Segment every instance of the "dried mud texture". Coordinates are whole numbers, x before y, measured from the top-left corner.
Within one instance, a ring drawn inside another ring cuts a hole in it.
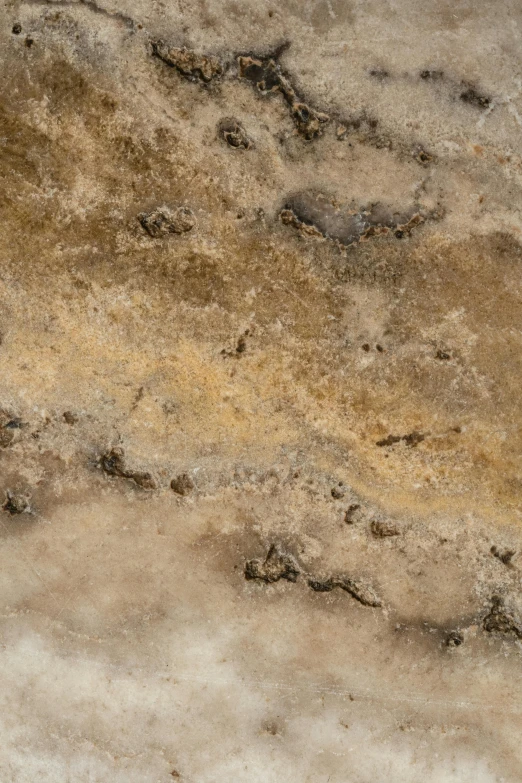
[[[522,230],[520,4],[395,3],[269,2],[101,3],[53,1],[6,4],[0,9],[0,57],[6,78],[0,86],[0,358],[0,555],[1,781],[145,783],[283,780],[364,783],[520,783],[522,478],[521,361]]]
[[[173,211],[164,207],[152,211],[148,213],[142,213],[138,215],[139,222],[149,235],[154,238],[162,237],[170,233],[179,234],[190,231],[194,227],[196,222],[193,212],[188,207],[179,207]]]

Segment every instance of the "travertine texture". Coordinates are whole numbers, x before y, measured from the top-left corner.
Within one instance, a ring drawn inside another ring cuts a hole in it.
[[[522,91],[520,3],[316,0],[175,1],[6,2],[0,12],[1,97],[0,388],[0,561],[1,781],[20,783],[160,783],[164,781],[262,783],[519,783],[521,779],[522,523],[522,419],[519,402],[522,373]]]

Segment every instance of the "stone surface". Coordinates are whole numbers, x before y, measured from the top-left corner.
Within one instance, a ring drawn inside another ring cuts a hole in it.
[[[2,739],[1,781],[153,783],[177,779],[191,783],[308,781],[338,783],[519,783],[521,770],[522,532],[521,306],[522,280],[522,88],[520,3],[316,0],[152,2],[142,0],[8,1],[0,10],[1,101],[0,448],[0,643]]]

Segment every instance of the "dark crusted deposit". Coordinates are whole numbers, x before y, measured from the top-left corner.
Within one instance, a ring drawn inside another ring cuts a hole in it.
[[[247,561],[245,565],[245,577],[249,580],[255,579],[269,583],[276,582],[282,579],[295,583],[300,572],[297,562],[293,556],[281,550],[277,544],[272,544],[264,560],[256,559]]]

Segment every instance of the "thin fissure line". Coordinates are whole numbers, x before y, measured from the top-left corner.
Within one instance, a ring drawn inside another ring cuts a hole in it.
[[[123,22],[129,29],[135,29],[136,25],[133,19],[120,12],[112,12],[99,5],[93,0],[22,0],[22,4],[31,5],[41,5],[51,7],[55,6],[64,7],[85,7],[97,14],[101,15],[114,20]]]
[[[317,683],[306,685],[291,685],[286,683],[256,679],[240,680],[223,677],[209,677],[171,672],[148,672],[131,663],[125,665],[99,661],[95,659],[74,655],[56,656],[65,663],[71,661],[95,666],[101,669],[108,668],[124,673],[126,679],[133,677],[132,669],[150,679],[162,680],[175,686],[181,682],[228,687],[240,684],[249,688],[257,687],[266,690],[270,689],[289,694],[309,693],[323,695],[380,702],[389,701],[399,703],[422,704],[429,706],[439,706],[447,708],[474,710],[478,708],[510,714],[522,714],[522,708],[499,706],[483,701],[433,699],[428,697],[407,695],[403,696],[396,693],[387,694],[382,691],[373,691],[368,688],[362,690],[324,686]],[[23,650],[25,655],[41,660],[41,654]]]

